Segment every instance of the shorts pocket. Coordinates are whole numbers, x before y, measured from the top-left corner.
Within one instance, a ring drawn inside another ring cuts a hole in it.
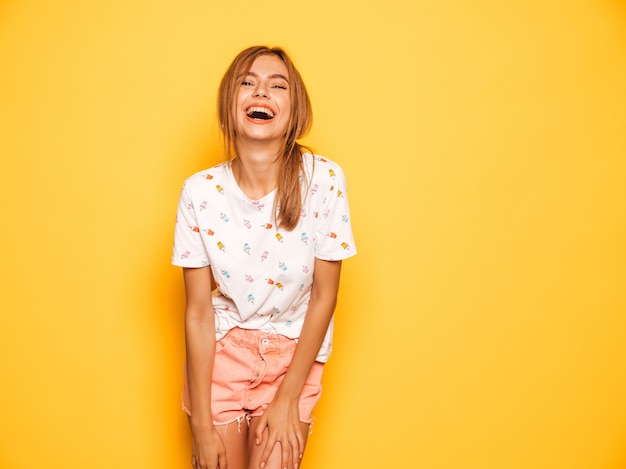
[[[215,354],[221,354],[226,352],[232,346],[233,340],[232,336],[229,331],[226,335],[217,341],[216,340],[215,349]]]
[[[315,362],[305,382],[303,389],[306,389],[306,393],[310,396],[320,395],[322,388],[322,383],[321,385],[324,364],[319,362]]]

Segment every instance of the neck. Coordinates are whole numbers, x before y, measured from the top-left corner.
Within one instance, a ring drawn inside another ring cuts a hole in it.
[[[257,140],[245,137],[240,135],[236,140],[237,153],[240,158],[257,162],[268,161],[275,161],[282,148],[283,143],[284,143],[282,139],[262,140]]]
[[[232,167],[234,176],[240,188],[250,199],[257,200],[268,194],[276,188],[278,181],[280,166],[280,160],[275,153],[265,152],[241,152],[238,157],[232,161]]]

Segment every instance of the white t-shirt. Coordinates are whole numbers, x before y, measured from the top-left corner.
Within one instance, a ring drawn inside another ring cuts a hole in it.
[[[276,333],[295,339],[299,337],[309,302],[313,277],[314,259],[329,260],[341,260],[356,254],[350,218],[344,173],[340,166],[326,158],[307,153],[303,154],[304,178],[301,182],[304,203],[299,224],[291,231],[277,228],[273,215],[274,191],[259,200],[251,200],[239,188],[228,163],[223,163],[189,177],[183,186],[178,207],[172,261],[177,266],[195,268],[210,266],[218,289],[213,294],[217,339],[223,337],[231,328],[238,327]],[[333,324],[332,320],[317,359],[326,363],[331,352]]]

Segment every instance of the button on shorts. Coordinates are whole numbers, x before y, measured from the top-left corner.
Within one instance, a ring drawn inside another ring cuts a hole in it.
[[[213,376],[211,388],[212,400],[211,406],[214,425],[222,425],[252,417],[260,416],[271,402],[288,369],[297,345],[296,340],[288,338],[282,335],[253,330],[234,328],[216,343]],[[324,363],[315,362],[307,378],[300,397],[299,403],[300,421],[311,424],[313,409],[321,394],[321,381]],[[182,395],[183,410],[190,415],[192,411],[189,398],[187,374],[185,369],[184,389]]]

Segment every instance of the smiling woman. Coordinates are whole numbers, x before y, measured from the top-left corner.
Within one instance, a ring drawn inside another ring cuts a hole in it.
[[[241,82],[234,106],[233,113],[237,121],[237,141],[238,151],[247,153],[246,148],[250,147],[254,148],[259,141],[272,142],[279,146],[285,138],[291,115],[291,100],[288,76],[289,72],[281,59],[273,55],[264,55],[257,58]]]
[[[285,468],[297,468],[302,458],[314,407],[320,396],[322,370],[331,352],[334,314],[342,260],[355,254],[343,169],[336,163],[311,153],[297,142],[311,127],[311,104],[302,79],[284,50],[259,46],[246,49],[235,58],[222,80],[219,93],[219,113],[228,161],[192,176],[184,184],[179,203],[172,263],[183,268],[187,302],[185,313],[187,357],[183,403],[193,433],[192,466],[197,469]],[[214,282],[218,288],[212,293],[209,286]]]
[[[300,217],[301,205],[300,176],[302,168],[301,155],[304,149],[296,141],[306,135],[312,125],[312,107],[302,77],[285,51],[279,48],[270,49],[262,45],[243,50],[235,59],[224,75],[220,85],[218,103],[219,118],[224,136],[224,154],[234,162],[234,170],[238,172],[241,154],[255,154],[255,148],[259,143],[267,148],[262,151],[274,156],[274,169],[279,170],[282,177],[273,176],[262,180],[248,181],[246,174],[238,174],[238,184],[254,198],[259,198],[275,188],[277,192],[274,204],[274,213],[285,227],[293,230]],[[258,124],[265,122],[247,115],[253,106],[268,109],[273,115],[268,129]],[[281,158],[276,158],[280,152]]]

